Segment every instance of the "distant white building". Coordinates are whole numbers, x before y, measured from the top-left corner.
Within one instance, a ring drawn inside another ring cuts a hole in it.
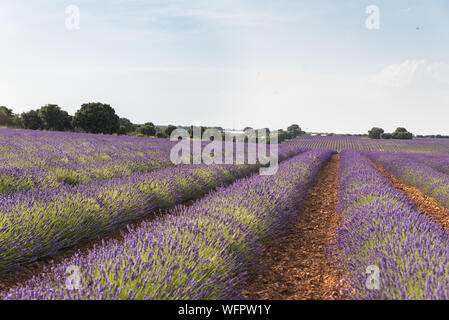
[[[227,134],[235,135],[236,136],[241,135],[245,135],[245,132],[241,130],[225,130],[223,131]]]

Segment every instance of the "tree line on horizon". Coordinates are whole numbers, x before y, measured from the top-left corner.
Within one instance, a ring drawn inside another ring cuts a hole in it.
[[[406,129],[402,127],[397,128],[393,133],[387,133],[381,128],[375,127],[368,131],[368,137],[372,139],[393,139],[408,140],[413,139],[414,135]]]
[[[153,123],[149,122],[142,124],[135,124],[126,118],[119,117],[110,105],[97,102],[83,104],[79,110],[73,116],[55,104],[49,104],[35,110],[31,110],[20,114],[15,114],[13,110],[4,106],[0,106],[0,127],[19,128],[23,129],[55,131],[81,132],[97,134],[114,134],[123,135],[146,136],[168,137],[176,127],[170,125],[163,128],[156,127]]]
[[[81,132],[97,134],[112,134],[147,137],[168,138],[175,129],[180,128],[185,128],[192,138],[193,134],[193,126],[176,126],[172,125],[162,126],[156,126],[151,122],[147,122],[143,124],[135,124],[126,118],[119,117],[110,105],[97,102],[83,104],[81,107],[73,116],[55,104],[48,104],[37,109],[19,114],[15,114],[13,110],[4,106],[0,106],[0,127],[17,128],[23,129],[55,131]],[[282,129],[278,130],[278,139],[279,143],[288,139],[292,139],[305,134],[299,125],[293,124],[285,130]],[[213,128],[222,132],[224,139],[226,135],[222,127],[201,127],[202,134],[207,128]],[[270,133],[270,129],[264,128],[268,134],[263,140],[269,142],[268,136]],[[247,126],[244,131],[252,128]]]

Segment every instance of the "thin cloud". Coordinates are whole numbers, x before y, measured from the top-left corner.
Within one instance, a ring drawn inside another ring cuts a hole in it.
[[[205,23],[220,24],[240,26],[260,26],[280,19],[282,19],[267,11],[258,10],[253,8],[249,9],[235,8],[213,5],[209,2],[205,4],[199,1],[188,1],[176,2],[169,5],[163,4],[156,4],[144,1],[140,3],[139,10],[133,11],[125,10],[126,3],[118,3],[109,13],[102,16],[102,20],[112,23],[118,22],[142,25],[149,25],[169,27],[169,26],[178,27],[180,23],[186,28],[195,26],[196,23]],[[116,14],[122,10],[123,14]]]
[[[442,63],[434,62],[430,62],[426,60],[407,60],[400,64],[395,64],[387,66],[372,78],[372,81],[379,86],[394,88],[401,88],[420,85],[424,88],[437,85],[445,84],[449,84],[449,65]]]

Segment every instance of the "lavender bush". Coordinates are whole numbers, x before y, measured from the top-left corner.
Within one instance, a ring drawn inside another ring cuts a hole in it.
[[[428,166],[436,170],[449,175],[449,155],[445,154],[432,154],[410,153],[401,153],[400,156],[407,158],[416,162],[418,162]]]

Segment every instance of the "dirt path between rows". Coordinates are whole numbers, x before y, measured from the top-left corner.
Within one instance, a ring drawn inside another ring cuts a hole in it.
[[[333,238],[339,222],[339,218],[336,213],[338,180],[339,155],[334,155],[330,161],[321,171],[318,175],[316,183],[309,189],[308,196],[303,204],[296,221],[291,230],[277,242],[267,247],[259,262],[264,266],[263,270],[249,275],[249,279],[243,294],[248,299],[257,300],[261,299],[286,300],[313,300],[336,299],[341,295],[337,288],[341,283],[341,275],[331,260],[328,250],[329,244]]]
[[[408,197],[411,201],[415,203],[421,213],[423,214],[435,223],[439,224],[441,226],[447,231],[449,231],[449,210],[441,205],[433,198],[425,194],[417,188],[404,184],[397,178],[382,167],[373,162],[372,163],[379,172],[393,183],[396,189],[397,189]]]

